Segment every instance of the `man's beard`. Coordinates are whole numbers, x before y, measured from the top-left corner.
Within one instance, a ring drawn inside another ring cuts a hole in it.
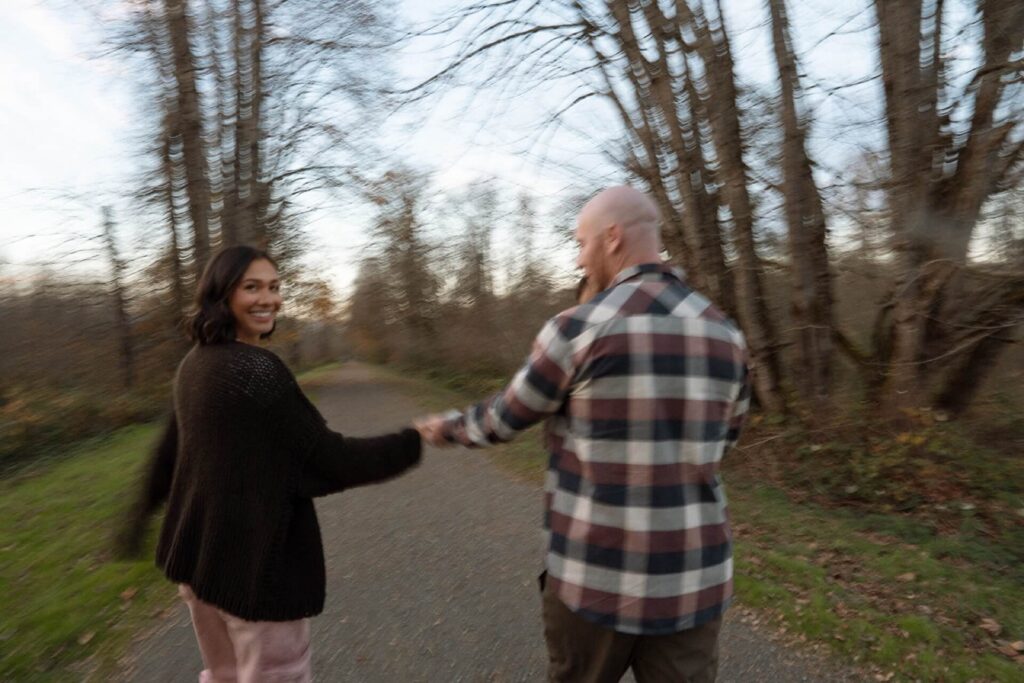
[[[610,273],[610,269],[606,263],[595,264],[591,278],[596,291],[599,292],[603,291],[611,285],[614,274]]]

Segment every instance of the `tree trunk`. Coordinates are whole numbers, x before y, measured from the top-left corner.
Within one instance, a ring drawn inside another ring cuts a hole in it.
[[[689,103],[689,123],[685,136],[691,172],[687,180],[692,184],[696,209],[694,217],[700,260],[705,263],[715,283],[712,290],[716,303],[731,316],[738,317],[738,309],[735,278],[725,259],[723,236],[718,215],[718,199],[707,188],[713,176],[703,152],[699,121],[708,119],[703,109],[687,63],[684,58],[684,75],[685,101]]]
[[[668,130],[668,142],[674,157],[676,169],[675,178],[679,194],[683,200],[683,216],[704,280],[708,285],[708,293],[718,306],[731,315],[736,315],[735,286],[731,273],[726,266],[717,213],[717,204],[709,192],[710,173],[701,150],[698,120],[700,104],[684,57],[682,73],[673,74],[667,57],[673,49],[665,36],[674,36],[679,48],[683,46],[680,27],[675,25],[675,32],[655,29],[652,33],[657,45],[655,71],[651,73],[652,93]],[[655,0],[645,0],[642,5],[648,26],[667,28],[672,25]],[[619,21],[627,20],[629,15],[621,15]],[[635,52],[643,59],[638,48]]]
[[[704,271],[695,254],[692,237],[688,234],[686,217],[682,215],[673,202],[660,168],[659,157],[659,142],[654,132],[654,122],[650,99],[638,74],[631,69],[627,74],[638,103],[637,111],[641,121],[634,120],[630,110],[616,91],[615,80],[605,66],[610,61],[592,41],[588,39],[588,46],[594,54],[606,86],[606,95],[618,112],[630,144],[629,157],[625,163],[626,169],[643,180],[658,204],[666,224],[662,239],[673,255],[677,254],[687,270],[689,279],[700,288],[705,288]],[[623,48],[633,54],[632,48],[627,48],[628,41],[622,38]]]
[[[724,25],[720,26],[716,36],[704,17],[692,12],[685,0],[677,0],[676,5],[680,18],[688,24],[696,38],[696,47],[705,67],[706,106],[718,161],[722,196],[730,212],[733,226],[733,242],[738,261],[738,310],[751,350],[753,385],[757,399],[767,409],[774,412],[786,412],[787,406],[781,383],[777,336],[767,304],[763,286],[763,268],[757,254],[746,167],[743,158],[743,144],[737,105],[733,63]]]
[[[247,243],[252,239],[253,221],[250,212],[252,205],[249,195],[251,191],[251,162],[250,157],[251,145],[248,136],[251,131],[249,120],[251,116],[251,83],[252,71],[249,59],[251,54],[247,47],[247,32],[243,0],[232,0],[232,50],[234,65],[235,105],[234,120],[233,178],[232,208],[236,225],[233,236],[236,243]]]
[[[645,175],[658,202],[669,210],[665,223],[680,237],[665,241],[676,242],[687,255],[686,264],[690,279],[730,315],[735,315],[735,295],[732,275],[726,266],[717,217],[717,205],[708,190],[709,173],[701,152],[697,121],[696,101],[688,99],[689,73],[673,74],[667,56],[671,49],[662,31],[653,32],[658,44],[653,63],[644,55],[634,25],[630,4],[624,0],[617,0],[608,4],[618,29],[616,37],[631,66],[627,74],[642,112],[644,126],[635,126],[628,114],[622,118],[641,142],[648,158]],[[642,7],[647,23],[652,26],[668,26],[669,22],[655,2],[644,2]],[[663,172],[659,159],[666,156],[674,168],[672,172]]]
[[[781,90],[781,114],[784,139],[782,148],[783,190],[791,264],[793,324],[797,332],[797,362],[800,369],[795,375],[804,398],[809,401],[820,400],[830,394],[832,375],[832,344],[833,330],[831,273],[826,245],[826,227],[821,197],[815,182],[806,150],[805,132],[797,111],[799,88],[798,72],[789,34],[789,22],[784,0],[769,0],[774,52],[779,71]]]
[[[268,238],[263,218],[266,209],[265,190],[261,184],[261,115],[263,95],[263,55],[266,27],[262,0],[233,0],[233,50],[235,61],[235,146],[234,179],[237,190],[235,201],[238,225],[237,240],[263,248],[267,246]]]
[[[210,207],[210,197],[205,144],[203,134],[203,121],[195,62],[191,47],[189,19],[185,0],[164,0],[164,7],[174,64],[174,76],[177,87],[177,107],[179,116],[189,209],[193,232],[193,256],[195,273],[201,273],[209,257],[210,243],[208,219]]]
[[[950,341],[951,348],[940,368],[946,370],[943,385],[936,395],[933,406],[957,416],[968,407],[986,377],[995,366],[999,356],[1014,340],[1014,332],[1024,320],[1024,277],[1019,276],[1019,269],[1016,275],[1009,275],[1003,280],[989,287],[988,291],[975,292],[973,308],[959,319],[956,326],[961,334]],[[1024,267],[1024,258],[1016,267]]]
[[[185,277],[182,266],[179,238],[178,213],[175,200],[175,172],[173,156],[174,131],[176,128],[171,111],[165,114],[164,130],[161,153],[162,157],[162,170],[168,228],[170,240],[169,258],[171,273],[171,290],[175,321],[184,314],[186,306]]]
[[[925,404],[932,380],[944,367],[934,359],[946,357],[950,344],[956,343],[957,314],[975,307],[963,305],[959,273],[966,262],[968,247],[984,201],[993,193],[1003,166],[999,156],[1017,123],[1011,119],[995,124],[1013,53],[1024,47],[1024,5],[1010,0],[990,0],[980,3],[983,61],[968,92],[973,94],[970,127],[966,135],[950,135],[944,113],[939,111],[940,91],[945,88],[942,57],[943,0],[933,0],[927,14],[921,0],[874,0],[878,20],[890,158],[889,209],[894,248],[898,256],[899,280],[892,302],[891,357],[882,397],[884,406],[899,408]]]
[[[233,82],[226,69],[232,55],[225,52],[217,14],[213,3],[207,3],[205,17],[205,30],[210,52],[209,61],[215,91],[213,95],[217,105],[212,144],[214,150],[215,168],[211,170],[211,212],[217,207],[213,217],[219,230],[219,241],[221,246],[230,246],[238,243],[238,230],[235,207],[233,168],[233,155],[228,152],[226,137],[229,131],[230,117],[229,109]]]
[[[934,401],[934,407],[953,416],[958,416],[967,408],[977,393],[986,377],[995,366],[999,355],[1010,343],[1005,337],[1013,331],[1008,329],[1004,335],[994,334],[988,335],[978,343],[968,352],[959,357],[949,371],[944,386]]]
[[[921,313],[922,283],[916,270],[929,260],[924,221],[927,172],[931,166],[926,141],[931,139],[922,113],[926,100],[920,79],[921,0],[875,0],[880,39],[879,49],[885,97],[890,169],[889,208],[891,230],[900,276],[893,301],[889,336],[890,362],[882,397],[885,407],[892,409],[919,405],[922,399],[917,380],[917,365],[922,358],[921,347],[924,340],[924,319]]]
[[[103,237],[111,272],[112,295],[115,307],[115,317],[120,345],[120,363],[122,374],[122,383],[125,388],[130,388],[134,385],[135,371],[135,361],[130,319],[127,310],[127,298],[125,294],[125,265],[117,250],[114,232],[114,224],[112,212],[109,207],[103,207]]]
[[[246,123],[248,130],[249,185],[246,214],[251,222],[250,227],[253,243],[262,248],[267,248],[269,240],[264,219],[267,207],[267,191],[262,182],[262,169],[261,146],[263,135],[261,124],[263,97],[263,53],[266,37],[266,31],[263,0],[251,0],[253,16],[253,25],[249,38],[249,64],[251,71],[251,84],[250,115]]]
[[[170,286],[175,327],[170,331],[176,340],[181,338],[177,325],[185,312],[187,303],[186,286],[187,277],[183,263],[184,253],[180,240],[180,212],[176,195],[182,174],[181,163],[176,157],[180,157],[181,124],[178,109],[177,89],[174,85],[174,67],[171,56],[165,48],[160,20],[151,5],[146,7],[142,28],[162,86],[158,105],[161,111],[160,160],[160,182],[168,233],[170,240],[168,258],[171,282]]]

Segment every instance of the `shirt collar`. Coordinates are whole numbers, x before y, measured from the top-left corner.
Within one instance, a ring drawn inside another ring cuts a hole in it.
[[[675,278],[681,281],[685,280],[685,273],[682,268],[666,263],[644,263],[625,268],[615,277],[609,286],[610,288],[627,281],[638,277],[645,280],[655,280],[667,275]]]

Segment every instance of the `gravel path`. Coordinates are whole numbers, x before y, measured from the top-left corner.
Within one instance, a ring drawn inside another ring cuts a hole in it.
[[[395,481],[318,500],[327,564],[327,601],[324,613],[313,621],[314,672],[316,681],[372,683],[474,681],[544,681],[545,661],[536,578],[542,559],[540,531],[541,501],[539,487],[509,478],[481,453],[458,449],[445,451],[429,450],[420,468]],[[723,631],[720,682],[860,681],[864,679],[816,656],[772,642],[767,634],[739,619],[733,609]],[[320,383],[314,392],[318,405],[334,429],[353,435],[368,435],[401,427],[419,412],[414,401],[394,387],[377,382],[359,365],[348,365]],[[201,665],[185,607],[178,605],[154,631],[136,643],[126,661],[124,679],[144,683],[194,682]]]

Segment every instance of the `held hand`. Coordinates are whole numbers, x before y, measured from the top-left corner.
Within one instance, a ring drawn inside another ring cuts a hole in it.
[[[428,444],[435,447],[447,447],[453,445],[444,438],[443,431],[444,418],[440,415],[430,415],[413,421],[413,425],[419,432],[423,441]]]

